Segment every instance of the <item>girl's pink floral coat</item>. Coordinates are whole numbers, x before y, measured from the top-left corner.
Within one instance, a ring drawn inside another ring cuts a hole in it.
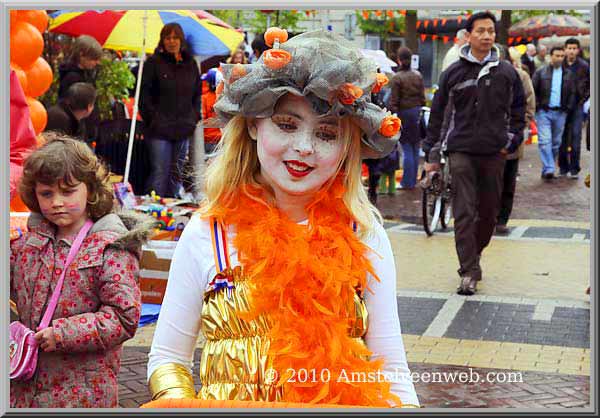
[[[57,351],[45,353],[40,348],[36,372],[32,379],[25,382],[11,381],[10,404],[13,408],[57,407],[62,408],[87,407],[118,407],[118,390],[117,379],[123,342],[133,337],[136,331],[141,311],[141,296],[138,284],[139,260],[142,243],[147,239],[153,223],[140,215],[111,213],[98,220],[87,235],[73,263],[66,273],[62,290],[51,322],[57,345]],[[56,243],[54,226],[38,214],[31,214],[28,223],[28,233],[11,243],[10,274],[11,299],[17,304],[20,321],[31,329],[36,330],[63,268],[71,244],[71,240],[61,239]]]

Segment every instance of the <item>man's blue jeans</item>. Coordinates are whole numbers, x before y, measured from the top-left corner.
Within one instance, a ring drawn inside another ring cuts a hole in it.
[[[538,131],[538,145],[540,157],[542,164],[542,175],[555,172],[555,162],[559,152],[566,118],[566,113],[559,110],[542,110],[536,112],[536,120]]]
[[[151,171],[148,180],[147,191],[150,192],[154,190],[156,194],[162,197],[176,197],[182,185],[183,169],[188,152],[189,144],[189,138],[171,141],[166,139],[158,138],[147,138],[148,144],[150,167]]]
[[[566,174],[569,172],[574,175],[579,173],[581,169],[580,164],[580,155],[583,123],[584,119],[583,106],[578,104],[575,109],[568,114],[566,121],[566,129],[563,135],[563,140],[560,148],[558,161],[561,174]]]

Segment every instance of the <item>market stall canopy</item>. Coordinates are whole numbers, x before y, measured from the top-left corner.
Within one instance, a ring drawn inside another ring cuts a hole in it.
[[[586,23],[574,16],[570,15],[555,15],[551,13],[547,15],[534,16],[523,20],[513,25],[509,29],[509,36],[512,37],[535,38],[548,37],[553,35],[560,36],[572,36],[590,33],[590,26]]]
[[[216,55],[227,55],[234,51],[244,39],[244,35],[233,29],[224,27],[205,19],[198,18],[197,11],[187,10],[60,10],[50,14],[50,22],[49,31],[74,36],[79,36],[85,34],[94,37],[104,48],[116,50],[129,50],[138,51],[143,43],[143,34],[144,16],[147,15],[145,49],[146,53],[152,53],[159,42],[160,31],[165,24],[175,22],[180,24],[184,32],[188,44],[193,55],[211,56]]]
[[[567,36],[553,36],[539,39],[538,44],[546,46],[549,51],[553,46],[564,46],[567,39],[572,38],[577,39],[580,43],[581,48],[586,49],[590,49],[590,43],[591,37],[588,33],[587,35]]]

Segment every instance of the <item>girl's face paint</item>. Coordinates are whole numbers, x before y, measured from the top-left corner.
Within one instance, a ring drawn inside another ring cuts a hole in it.
[[[52,185],[47,185],[40,183],[36,184],[35,191],[39,206],[43,216],[58,227],[59,235],[65,236],[78,231],[88,217],[87,212],[87,203],[88,193],[86,183],[80,182],[71,187],[60,181]]]
[[[344,149],[344,141],[339,136],[340,129],[338,119],[334,117],[319,117],[306,98],[289,94],[281,98],[271,118],[256,119],[258,157],[261,165],[261,175],[274,190],[276,200],[302,197],[302,201],[312,196],[335,174]]]

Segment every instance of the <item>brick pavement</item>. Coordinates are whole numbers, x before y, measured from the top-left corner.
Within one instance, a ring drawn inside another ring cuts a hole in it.
[[[504,378],[512,378],[513,383],[496,383],[488,380],[489,372],[500,374],[508,371],[502,369],[482,368],[472,368],[456,366],[429,364],[408,361],[411,371],[425,381],[415,381],[415,387],[424,408],[585,408],[589,408],[589,377],[564,374],[524,371],[519,374],[508,375]],[[119,390],[120,406],[124,408],[136,408],[150,400],[145,380],[148,348],[125,347],[119,379]],[[479,376],[479,383],[451,383],[441,382],[442,373],[451,374],[458,380],[460,373]],[[195,358],[199,359],[198,351]],[[199,387],[196,376],[196,386]]]
[[[590,222],[590,190],[584,186],[584,178],[590,171],[591,153],[583,148],[581,152],[581,163],[582,169],[579,180],[563,178],[547,183],[540,178],[541,166],[537,144],[527,144],[524,149],[524,155],[519,164],[519,176],[517,184],[513,212],[510,219],[547,219],[569,221]],[[420,224],[421,220],[421,191],[418,187],[413,190],[406,190],[398,191],[394,196],[382,195],[378,196],[377,205],[385,218]]]

